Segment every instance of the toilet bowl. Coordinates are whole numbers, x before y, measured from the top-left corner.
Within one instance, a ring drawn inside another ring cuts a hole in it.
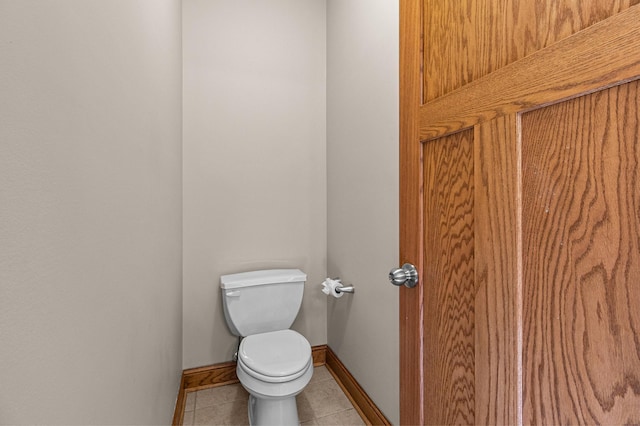
[[[310,345],[303,336],[292,330],[281,330],[249,336],[242,340],[238,354],[237,375],[242,385],[250,394],[248,409],[250,425],[299,425],[295,396],[299,394],[309,382],[313,373],[313,366]]]
[[[242,385],[250,394],[248,406],[249,421],[251,425],[284,425],[291,426],[299,424],[296,402],[296,397],[309,382],[313,374],[313,363],[310,345],[306,338],[297,332],[289,329],[297,315],[301,304],[306,274],[296,269],[278,270],[255,271],[222,276],[221,285],[225,317],[232,333],[242,337],[239,347],[236,370],[237,376]]]

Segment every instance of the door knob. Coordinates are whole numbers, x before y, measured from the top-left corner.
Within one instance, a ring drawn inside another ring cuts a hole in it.
[[[401,268],[395,268],[390,271],[389,275],[389,279],[392,284],[398,286],[404,285],[409,288],[412,288],[416,286],[418,282],[418,272],[414,265],[409,263],[405,263]]]

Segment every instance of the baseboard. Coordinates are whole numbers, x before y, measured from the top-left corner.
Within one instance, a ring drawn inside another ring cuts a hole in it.
[[[314,366],[326,365],[328,370],[334,377],[363,419],[373,425],[391,425],[388,421],[333,352],[327,345],[312,346],[312,355]],[[236,362],[226,362],[215,365],[189,369],[183,371],[174,413],[173,426],[182,425],[187,392],[231,384],[239,382],[236,375]]]
[[[185,408],[186,398],[186,392],[184,386],[184,371],[181,379],[180,388],[179,387],[172,423],[173,426],[183,426],[183,421]]]
[[[326,354],[328,347],[327,345],[319,345],[317,346],[313,346],[312,349],[312,356],[313,362],[315,367],[325,365],[326,363]]]
[[[336,355],[329,347],[327,347],[326,356],[326,366],[329,371],[334,377],[363,419],[369,424],[374,425],[392,425],[389,421],[370,398]]]

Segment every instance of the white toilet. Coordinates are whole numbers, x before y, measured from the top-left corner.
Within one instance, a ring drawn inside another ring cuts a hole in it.
[[[296,317],[301,305],[306,274],[298,269],[278,269],[257,271],[221,276],[220,281],[225,317],[232,334],[243,337],[239,346],[236,373],[242,385],[250,394],[248,409],[250,425],[299,425],[295,396],[300,393],[309,382],[313,373],[313,364],[310,345],[306,338],[295,331],[289,329]]]

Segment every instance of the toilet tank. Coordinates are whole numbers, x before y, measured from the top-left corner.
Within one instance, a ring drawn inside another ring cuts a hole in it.
[[[260,333],[287,329],[291,327],[297,315],[301,305],[306,278],[306,274],[298,269],[275,269],[240,273],[221,276],[220,281],[225,318],[232,333],[238,336],[246,336]]]

